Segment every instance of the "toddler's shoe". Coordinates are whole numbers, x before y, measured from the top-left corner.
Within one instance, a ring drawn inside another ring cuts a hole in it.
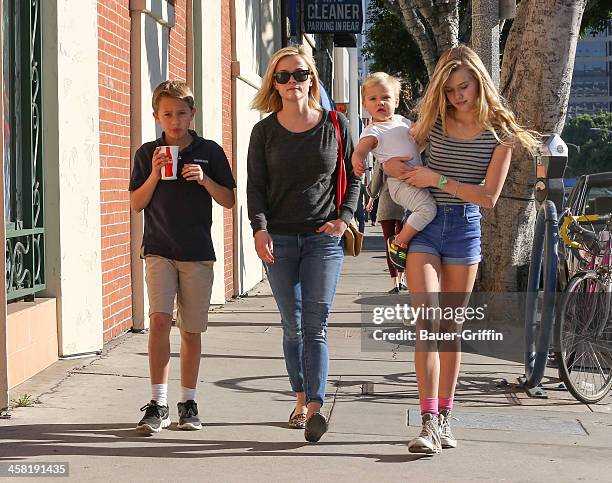
[[[405,269],[406,263],[408,244],[397,244],[395,241],[395,237],[390,237],[387,242],[389,258],[392,264],[397,268],[401,269]]]

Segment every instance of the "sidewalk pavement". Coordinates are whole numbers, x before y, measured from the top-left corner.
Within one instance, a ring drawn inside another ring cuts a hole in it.
[[[173,426],[152,437],[143,437],[133,430],[141,415],[138,409],[150,399],[146,334],[126,334],[106,346],[103,355],[94,358],[59,362],[12,391],[13,399],[28,393],[37,401],[33,406],[12,409],[12,419],[0,420],[0,466],[6,472],[6,463],[69,462],[70,479],[77,481],[335,481],[545,481],[606,480],[612,471],[612,397],[589,407],[577,402],[566,392],[551,393],[548,400],[533,399],[494,384],[504,377],[514,381],[522,372],[522,364],[465,354],[457,392],[453,428],[460,445],[433,458],[408,454],[406,443],[420,430],[413,353],[365,352],[361,351],[359,292],[385,292],[391,287],[384,258],[381,230],[367,225],[366,251],[359,257],[346,260],[330,321],[329,340],[331,361],[325,413],[330,415],[330,430],[317,445],[305,442],[302,431],[285,428],[293,402],[284,366],[278,313],[267,283],[260,284],[245,297],[214,310],[204,341],[197,400],[206,429],[184,433]],[[176,403],[179,392],[179,335],[173,329],[169,396],[172,421],[177,420]],[[371,394],[362,395],[363,383],[373,383]],[[407,427],[407,410],[411,410]]]

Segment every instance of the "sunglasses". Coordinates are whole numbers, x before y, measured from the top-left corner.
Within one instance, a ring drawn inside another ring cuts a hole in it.
[[[274,73],[273,76],[277,83],[281,84],[285,84],[289,82],[292,75],[296,82],[303,82],[307,80],[312,73],[308,70],[299,69],[293,72],[289,72],[283,71]]]

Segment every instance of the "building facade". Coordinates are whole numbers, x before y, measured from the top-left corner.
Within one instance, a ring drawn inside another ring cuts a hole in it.
[[[144,217],[130,210],[128,186],[133,156],[138,146],[161,135],[152,115],[151,96],[156,85],[167,78],[184,80],[193,88],[197,110],[193,126],[198,133],[223,145],[237,182],[236,205],[231,211],[213,204],[213,241],[217,258],[212,303],[219,304],[248,291],[264,277],[261,263],[255,254],[246,205],[246,159],[251,128],[262,116],[249,108],[271,55],[281,47],[283,0],[0,0],[2,27],[0,38],[2,99],[0,147],[4,164],[0,194],[5,208],[0,232],[5,241],[5,289],[0,291],[5,312],[0,317],[0,410],[9,404],[9,390],[61,358],[82,357],[98,354],[106,342],[128,331],[148,328],[146,288],[140,251]],[[302,40],[314,54],[321,48],[315,36],[305,35]],[[357,65],[349,52],[337,53],[332,44],[333,57],[342,55],[343,65]],[[349,69],[337,70],[330,59],[335,78],[351,76]]]
[[[612,22],[604,31],[596,33],[588,33],[578,42],[574,67],[572,83],[568,108],[568,116],[574,116],[580,114],[595,114],[599,112],[612,112]]]

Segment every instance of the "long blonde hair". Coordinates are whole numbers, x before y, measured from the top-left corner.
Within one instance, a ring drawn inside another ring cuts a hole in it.
[[[273,75],[279,62],[284,58],[290,56],[300,56],[307,66],[311,73],[312,84],[309,91],[308,104],[311,109],[322,110],[320,103],[319,78],[315,63],[312,57],[301,46],[291,46],[283,48],[274,53],[269,63],[262,81],[262,85],[251,103],[251,108],[264,113],[279,112],[282,108],[282,100],[274,85],[274,80]]]
[[[477,119],[483,129],[493,133],[498,142],[511,146],[517,141],[525,147],[529,152],[534,153],[539,143],[540,134],[519,125],[514,115],[498,92],[484,64],[475,52],[466,46],[452,47],[440,57],[428,86],[425,94],[417,106],[418,120],[414,134],[415,139],[420,145],[425,143],[430,131],[438,118],[441,119],[443,131],[446,134],[446,124],[448,113],[455,108],[447,100],[444,87],[451,74],[459,67],[466,67],[478,84]]]

